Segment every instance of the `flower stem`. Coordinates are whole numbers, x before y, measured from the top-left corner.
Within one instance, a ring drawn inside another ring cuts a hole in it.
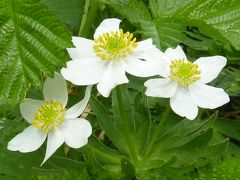
[[[79,30],[78,36],[83,36],[83,33],[85,25],[87,20],[88,12],[90,4],[90,0],[86,0],[84,8],[84,14],[83,14]]]
[[[161,129],[162,129],[163,126],[166,121],[171,109],[170,109],[169,105],[165,110],[165,111],[162,115],[159,123],[154,133],[152,138],[149,143],[149,144],[146,149],[144,156],[145,157],[147,157],[151,151],[157,139]]]

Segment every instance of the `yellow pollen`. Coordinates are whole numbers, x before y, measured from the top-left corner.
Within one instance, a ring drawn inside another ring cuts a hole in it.
[[[101,58],[103,60],[119,60],[123,58],[125,58],[129,55],[133,53],[133,49],[137,47],[137,45],[136,38],[133,38],[133,34],[129,33],[130,32],[123,33],[123,31],[121,28],[120,31],[113,32],[108,32],[101,35],[96,39],[94,41],[93,49],[97,56]]]
[[[200,79],[200,76],[201,72],[198,68],[198,65],[188,61],[184,61],[183,59],[179,60],[174,60],[171,62],[170,69],[170,79],[175,81],[179,84],[185,87],[186,87],[192,84]]]
[[[39,129],[46,133],[52,130],[57,127],[58,127],[62,124],[64,120],[64,116],[65,110],[62,104],[58,101],[46,101],[44,105],[40,106],[38,110],[39,111],[34,114],[34,119],[32,122],[32,124],[34,127]]]

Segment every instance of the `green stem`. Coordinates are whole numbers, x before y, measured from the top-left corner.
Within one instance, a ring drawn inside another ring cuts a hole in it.
[[[83,36],[83,33],[85,25],[87,20],[88,12],[90,4],[90,0],[86,0],[84,8],[84,14],[83,14],[79,30],[78,36]]]
[[[163,126],[166,121],[171,109],[170,109],[169,105],[165,110],[165,111],[162,116],[156,130],[155,131],[152,138],[149,143],[149,145],[148,145],[144,155],[144,157],[147,157],[151,151],[154,145]]]

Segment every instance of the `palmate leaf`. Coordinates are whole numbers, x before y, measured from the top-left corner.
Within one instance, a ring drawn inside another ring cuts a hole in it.
[[[1,105],[9,103],[10,104],[14,104],[22,100],[26,93],[26,91],[31,85],[40,86],[42,82],[42,78],[41,76],[42,72],[51,76],[56,69],[57,68],[63,66],[66,60],[64,48],[71,46],[71,38],[64,25],[48,10],[46,6],[42,4],[37,0],[15,0],[11,1],[5,0],[0,0],[0,64],[1,62],[0,71],[0,99]]]

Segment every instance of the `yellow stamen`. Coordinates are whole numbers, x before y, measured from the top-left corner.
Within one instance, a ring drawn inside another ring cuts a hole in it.
[[[130,32],[123,33],[123,31],[121,28],[119,31],[113,32],[108,32],[101,35],[96,39],[94,41],[93,49],[97,56],[101,58],[103,60],[119,60],[123,58],[125,58],[129,55],[133,53],[133,49],[137,47],[137,45],[136,38],[133,38],[133,34],[129,33]]]
[[[34,118],[35,118],[32,122],[32,124],[34,127],[39,129],[46,133],[61,125],[62,124],[64,120],[64,116],[65,110],[62,104],[58,101],[46,101],[44,105],[40,106],[40,107],[36,113],[34,114]]]
[[[175,81],[179,84],[185,87],[186,87],[192,84],[200,79],[200,76],[201,72],[198,68],[198,65],[188,61],[184,61],[183,59],[179,60],[173,60],[170,66],[170,79]]]

